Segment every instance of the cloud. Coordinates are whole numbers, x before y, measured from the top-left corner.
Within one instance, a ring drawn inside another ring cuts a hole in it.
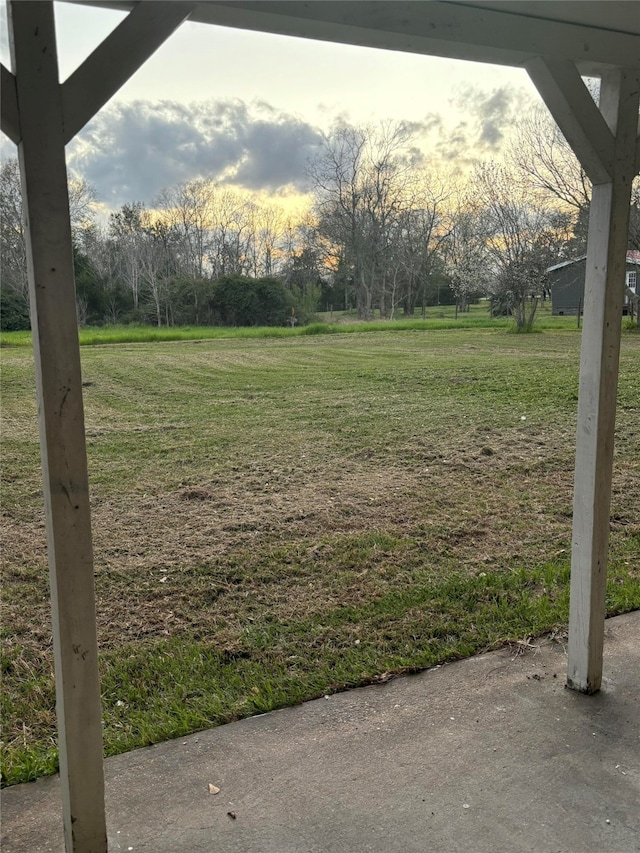
[[[513,90],[507,87],[503,87],[496,90],[476,103],[475,108],[476,121],[480,131],[480,140],[493,148],[497,147],[501,142],[506,128],[510,126],[513,120],[514,94]]]
[[[435,147],[436,154],[446,161],[456,161],[466,164],[473,158],[470,150],[471,142],[468,126],[466,122],[459,122],[452,130],[441,128]]]
[[[161,101],[114,102],[101,111],[66,148],[70,171],[85,178],[96,190],[101,203],[110,210],[137,200],[151,205],[163,189],[196,178],[208,178],[226,184],[275,195],[291,195],[307,191],[307,165],[322,146],[322,132],[311,123],[262,101],[247,102],[237,99],[193,102]],[[413,137],[406,161],[418,168],[427,164],[464,169],[481,159],[498,157],[515,122],[516,108],[526,96],[522,89],[507,85],[488,90],[470,86],[456,93],[446,113],[430,112],[402,124]],[[4,158],[15,156],[15,147],[4,137],[0,137],[0,154]],[[332,115],[332,126],[351,123],[346,112]]]
[[[413,135],[426,135],[430,133],[439,131],[443,124],[443,118],[440,113],[430,112],[420,119],[410,120],[405,120],[400,122],[406,131]]]
[[[310,124],[263,103],[249,105],[239,100],[192,103],[187,105],[172,101],[153,103],[145,101],[112,104],[97,115],[68,147],[68,162],[71,169],[83,175],[97,190],[99,197],[112,208],[133,200],[150,203],[163,188],[199,177],[209,178],[259,191],[280,192],[288,189],[305,190],[306,163],[321,142],[321,133]]]
[[[263,189],[274,191],[288,185],[293,185],[300,190],[305,189],[305,178],[308,160],[321,142],[320,132],[302,122],[280,120],[275,122],[255,122],[246,130],[246,155],[235,174],[235,181],[248,188],[256,190]]]
[[[450,101],[449,118],[455,121],[438,121],[439,116],[435,114],[426,126],[431,133],[431,147],[436,157],[448,163],[455,162],[459,168],[465,168],[480,160],[499,156],[516,121],[517,113],[527,96],[521,89],[507,84],[487,91],[473,86],[466,88]]]

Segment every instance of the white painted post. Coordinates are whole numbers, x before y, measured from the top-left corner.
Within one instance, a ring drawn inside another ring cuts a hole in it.
[[[615,137],[613,181],[593,187],[589,224],[580,376],[574,498],[570,614],[567,685],[584,693],[595,693],[601,687],[607,564],[616,400],[631,184],[634,172],[639,82],[638,74],[615,69],[602,77],[600,108]]]
[[[91,528],[83,408],[61,96],[59,87],[53,4],[51,0],[13,1],[8,4],[20,134],[19,152],[25,217],[31,312],[35,361],[51,590],[60,764],[65,842],[67,853],[104,853],[107,849],[104,800],[101,713],[98,667]]]

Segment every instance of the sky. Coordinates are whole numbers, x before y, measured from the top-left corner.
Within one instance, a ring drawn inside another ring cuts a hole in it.
[[[294,198],[308,189],[307,165],[336,121],[375,125],[388,120],[410,122],[426,164],[437,170],[465,169],[473,160],[499,157],[520,104],[538,97],[524,70],[299,39],[187,22],[163,45],[67,147],[68,167],[95,187],[99,199],[107,209],[115,209],[127,202],[141,201],[150,206],[162,189],[199,176],[282,199]],[[61,80],[65,79],[122,19],[125,13],[56,2],[55,8]],[[0,50],[3,64],[10,66],[7,38],[6,9],[2,4]],[[2,135],[0,153],[3,158],[16,155],[14,146]]]

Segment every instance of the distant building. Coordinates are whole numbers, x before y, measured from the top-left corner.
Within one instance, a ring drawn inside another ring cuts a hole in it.
[[[563,262],[547,269],[548,288],[551,292],[552,308],[552,315],[572,315],[576,316],[583,311],[586,262],[586,255],[579,258]],[[628,251],[626,257],[625,301],[623,307],[623,315],[633,311],[640,294],[638,289],[640,268],[640,251]]]

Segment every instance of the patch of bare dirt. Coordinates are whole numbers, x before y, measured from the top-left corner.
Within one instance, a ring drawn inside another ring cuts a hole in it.
[[[252,614],[269,608],[280,618],[364,599],[398,581],[404,571],[409,584],[413,559],[436,565],[452,560],[472,573],[539,556],[547,558],[566,549],[570,534],[573,473],[564,435],[538,436],[523,432],[520,440],[481,430],[455,444],[433,448],[418,437],[385,459],[374,453],[355,452],[348,458],[330,462],[310,461],[305,469],[277,465],[273,460],[247,462],[243,468],[199,483],[184,484],[165,493],[94,500],[93,528],[101,642],[107,647],[143,637],[160,637],[182,631],[225,636],[230,644]],[[44,528],[41,515],[28,524],[4,517],[4,579],[11,592],[4,597],[3,625],[23,641],[46,647],[50,641],[48,585]],[[375,530],[412,543],[407,549],[370,555],[366,570],[345,566],[333,550],[340,538],[356,536]],[[639,489],[640,471],[628,466],[617,469],[614,490],[623,495]],[[260,557],[283,548],[280,567],[265,569]],[[628,533],[629,516],[621,511],[611,522]]]

